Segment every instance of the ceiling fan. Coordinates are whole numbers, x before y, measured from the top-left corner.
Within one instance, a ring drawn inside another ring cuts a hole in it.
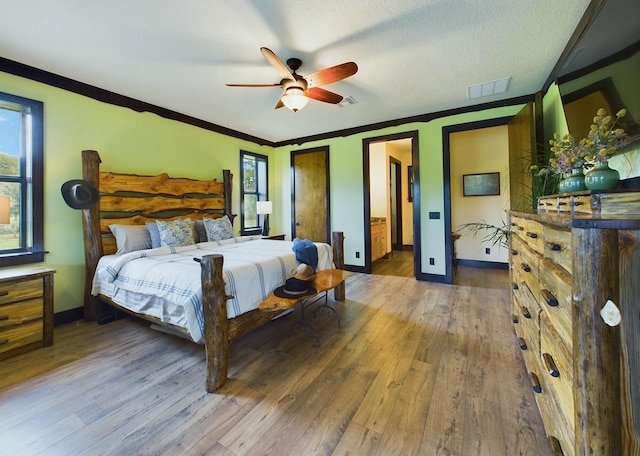
[[[354,62],[349,62],[327,68],[303,77],[295,72],[302,66],[301,60],[296,58],[287,59],[288,69],[272,50],[261,46],[261,52],[269,63],[282,78],[279,83],[269,84],[225,84],[231,87],[282,87],[283,95],[276,105],[276,109],[285,106],[295,112],[304,107],[310,98],[324,102],[334,104],[340,103],[344,99],[341,95],[331,92],[320,87],[346,78],[356,73],[358,68]]]

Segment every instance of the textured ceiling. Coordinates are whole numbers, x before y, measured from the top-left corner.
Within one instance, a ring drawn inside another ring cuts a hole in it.
[[[99,1],[75,0],[0,0],[3,22],[0,32],[0,56],[270,141],[279,141],[530,94],[540,90],[557,62],[588,5],[588,0],[538,0],[531,2],[507,0],[357,0],[348,1],[278,0],[195,0],[180,2],[173,0],[121,0]],[[281,94],[280,88],[229,88],[224,83],[276,83],[281,79],[260,53],[261,45],[270,48],[283,60],[298,56],[304,63],[298,72],[303,75],[347,61],[356,61],[360,70],[353,76],[324,88],[355,99],[357,104],[344,107],[312,101],[300,112],[274,108]],[[508,92],[472,100],[467,99],[467,86],[511,76]]]

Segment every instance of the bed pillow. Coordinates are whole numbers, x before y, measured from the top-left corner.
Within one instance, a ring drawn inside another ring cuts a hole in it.
[[[158,227],[155,221],[153,222],[146,222],[146,226],[149,232],[151,241],[151,248],[157,248],[161,247],[160,235],[159,234]]]
[[[208,240],[206,230],[204,226],[204,221],[202,220],[196,220],[194,221],[195,233],[195,241],[198,242],[207,242]]]
[[[118,255],[138,250],[148,249],[153,248],[149,231],[145,225],[132,225],[112,224],[108,226],[116,239],[117,247],[116,255]]]
[[[162,247],[177,247],[195,244],[193,232],[193,225],[190,218],[184,218],[167,221],[156,220],[157,225],[160,237],[160,242]]]
[[[203,219],[208,241],[217,241],[234,238],[233,228],[231,224],[230,220],[227,215],[223,216],[223,217],[215,219],[211,219],[206,217]]]

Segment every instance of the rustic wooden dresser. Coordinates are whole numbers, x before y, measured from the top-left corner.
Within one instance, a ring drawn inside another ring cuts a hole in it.
[[[0,271],[0,360],[8,358],[34,349],[53,344],[53,276],[55,270],[44,267],[37,267]]]
[[[598,454],[615,456],[640,454],[640,191],[610,192],[591,192],[587,191],[539,198],[537,214],[510,212],[510,269],[512,313],[515,331],[551,446],[555,454],[571,455]]]

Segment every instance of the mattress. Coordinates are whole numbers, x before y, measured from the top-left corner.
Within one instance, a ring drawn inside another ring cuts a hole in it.
[[[204,318],[203,313],[200,263],[193,260],[209,254],[223,254],[223,275],[227,294],[234,297],[227,301],[228,319],[255,309],[265,300],[273,289],[284,284],[298,265],[291,241],[265,240],[255,236],[245,236],[222,241],[201,243],[183,247],[168,247],[130,252],[122,255],[108,255],[101,258],[98,264],[92,286],[92,295],[103,294],[124,308],[137,313],[152,316],[163,322],[186,329],[191,338],[199,343],[204,333]],[[334,268],[331,245],[315,242],[318,252],[318,270]]]

